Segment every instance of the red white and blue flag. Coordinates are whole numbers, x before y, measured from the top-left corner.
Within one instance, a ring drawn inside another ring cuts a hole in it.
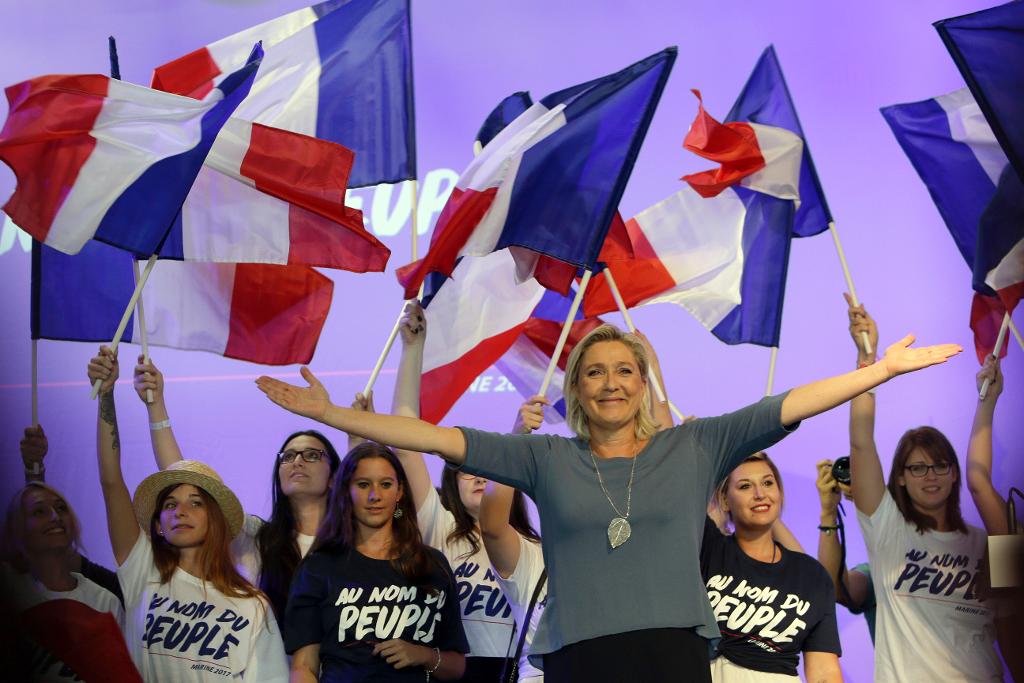
[[[715,170],[687,176],[688,186],[630,219],[625,225],[629,245],[622,258],[606,257],[605,264],[612,272],[627,307],[670,301],[685,308],[718,338],[728,344],[751,343],[767,346],[778,346],[793,219],[801,174],[802,140],[790,131],[766,125],[737,122],[721,124],[708,115],[701,106],[684,146],[722,165]],[[584,298],[584,313],[591,317],[617,308],[603,275],[593,277]]]
[[[949,94],[917,102],[893,105],[881,109],[882,114],[908,158],[926,186],[960,253],[975,273],[976,294],[971,313],[971,321],[979,362],[992,353],[1006,307],[993,288],[977,281],[977,274],[982,271],[986,276],[991,268],[974,269],[979,261],[1001,263],[997,244],[986,244],[982,254],[978,248],[982,242],[978,227],[984,225],[986,235],[1009,235],[1015,226],[1003,208],[1012,194],[1012,183],[1016,181],[1018,196],[1024,195],[1015,173],[978,104],[968,89],[964,88]],[[1005,196],[996,201],[999,186]],[[1024,225],[1018,217],[1017,225]]]
[[[260,40],[267,53],[254,87],[236,115],[242,119],[341,144],[356,153],[349,184],[352,188],[416,178],[416,156],[409,0],[330,0],[281,16],[222,39],[157,68],[153,76],[153,88],[200,98],[244,61],[247,49]]]
[[[161,92],[99,75],[43,76],[6,88],[10,112],[0,136],[0,157],[17,176],[17,189],[3,209],[13,221],[38,240],[67,254],[77,253],[87,241],[94,238],[147,257],[156,252],[166,236],[218,134],[253,83],[262,54],[258,46],[241,68],[228,76],[201,101]]]
[[[156,263],[142,293],[149,344],[181,349],[201,350],[256,363],[278,365],[310,362],[331,306],[333,282],[309,266],[195,263],[161,260]],[[73,341],[110,342],[135,286],[131,253],[91,240],[73,257],[35,242],[32,255],[31,323],[32,338]],[[139,320],[134,316],[122,340],[140,342]]]
[[[593,268],[676,56],[676,48],[668,48],[619,72],[551,94],[535,104],[499,132],[463,172],[436,225],[427,257],[397,271],[407,299],[414,297],[426,276],[432,272],[451,274],[460,256],[481,256],[505,248],[514,249],[519,282],[534,275],[541,254],[569,265],[562,284],[566,291],[577,267]]]

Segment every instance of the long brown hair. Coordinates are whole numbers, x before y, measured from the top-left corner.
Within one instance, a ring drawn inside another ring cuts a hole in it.
[[[441,504],[453,515],[455,525],[444,540],[446,544],[451,545],[463,539],[470,544],[470,550],[457,558],[461,560],[476,554],[482,547],[480,535],[477,529],[477,522],[469,512],[462,501],[458,486],[458,472],[446,466],[442,472],[442,482],[440,493]],[[540,542],[540,536],[531,523],[527,510],[523,493],[515,489],[513,496],[513,502],[509,518],[510,525],[522,536],[533,542]]]
[[[416,513],[407,476],[400,462],[391,449],[378,443],[368,441],[356,446],[345,455],[336,473],[330,492],[326,516],[322,522],[310,552],[335,549],[346,551],[354,551],[356,538],[356,525],[350,488],[356,469],[360,461],[371,458],[385,459],[395,471],[400,489],[403,493],[397,501],[397,508],[402,514],[393,520],[391,525],[394,556],[390,561],[393,568],[405,577],[410,584],[425,587],[431,585],[435,568],[441,566],[423,542],[417,523]]]
[[[265,595],[240,575],[231,559],[228,525],[223,513],[216,500],[203,489],[196,486],[207,513],[207,531],[199,553],[200,578],[204,583],[208,582],[223,595],[234,598],[260,598],[265,599]],[[153,551],[154,563],[159,573],[161,584],[169,582],[180,562],[180,550],[159,534],[157,527],[164,502],[173,491],[184,484],[176,483],[163,488],[157,497],[149,527],[149,533]]]
[[[898,485],[898,478],[910,476],[905,469],[907,461],[912,453],[917,449],[923,450],[935,464],[950,464],[952,476],[956,478],[946,502],[946,520],[951,529],[967,534],[967,527],[962,516],[960,506],[960,493],[962,481],[959,463],[954,448],[945,435],[933,427],[924,426],[906,431],[898,442],[892,463],[887,485],[894,502],[907,522],[914,524],[919,534],[935,529],[937,524],[934,518],[917,510],[909,496],[905,486]]]

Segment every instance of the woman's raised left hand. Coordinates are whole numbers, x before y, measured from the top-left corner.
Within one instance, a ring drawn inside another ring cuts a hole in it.
[[[911,348],[916,336],[910,334],[888,347],[882,360],[890,378],[945,362],[950,358],[962,352],[964,348],[957,344],[945,344],[916,348]]]
[[[258,388],[266,394],[270,400],[289,411],[302,416],[321,421],[330,405],[329,394],[322,384],[307,367],[302,367],[300,371],[303,378],[309,383],[308,387],[297,386],[266,376],[259,377],[256,381]]]

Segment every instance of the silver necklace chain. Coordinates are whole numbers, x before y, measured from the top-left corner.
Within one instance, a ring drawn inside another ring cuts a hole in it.
[[[617,515],[627,521],[631,510],[631,491],[634,479],[635,467],[639,451],[638,448],[634,453],[631,467],[630,476],[627,486],[627,493],[626,510],[625,515],[621,512],[613,501],[604,483],[592,449],[589,450],[596,474],[599,481],[599,485],[609,503]]]

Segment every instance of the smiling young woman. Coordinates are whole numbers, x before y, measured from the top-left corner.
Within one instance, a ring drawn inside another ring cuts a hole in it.
[[[898,442],[886,485],[874,437],[875,395],[865,392],[850,402],[851,489],[867,550],[876,599],[875,654],[875,680],[880,682],[922,680],[1003,681],[1002,668],[994,647],[995,632],[993,611],[980,598],[979,587],[986,544],[985,531],[964,523],[960,508],[961,474],[957,456],[950,442],[938,429],[928,426],[908,430]],[[849,306],[850,333],[858,349],[858,366],[867,368],[876,365],[874,357],[866,355],[857,343],[862,332],[867,333],[877,349],[877,327],[863,306]]]

